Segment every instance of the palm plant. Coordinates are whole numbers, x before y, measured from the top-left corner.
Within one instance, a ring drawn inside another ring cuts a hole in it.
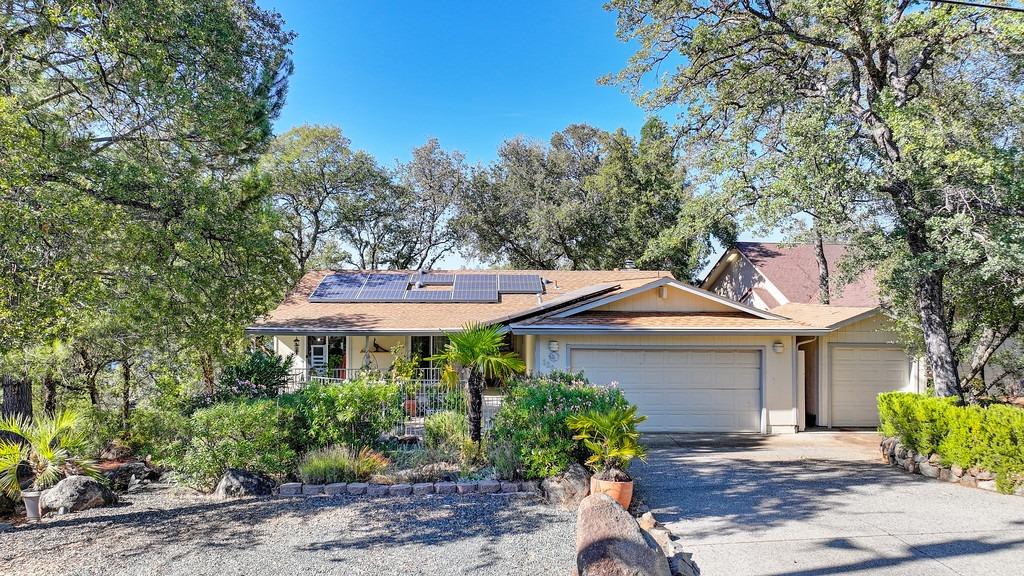
[[[75,474],[95,475],[97,472],[92,461],[78,456],[85,450],[85,439],[78,429],[80,416],[72,411],[65,411],[52,416],[41,416],[31,421],[22,417],[11,417],[0,419],[0,490],[12,497],[16,497],[24,486],[26,491],[39,491],[57,483],[62,477]],[[25,482],[20,481],[20,477],[26,477]],[[6,437],[14,437],[12,441]]]
[[[505,352],[501,350],[505,335],[499,326],[476,323],[469,323],[460,332],[448,334],[448,343],[442,352],[429,360],[445,362],[445,374],[451,376],[456,375],[466,382],[468,401],[468,416],[470,427],[470,439],[478,444],[481,438],[482,418],[482,398],[485,379],[492,378],[503,378],[525,371],[525,363],[513,352]]]
[[[637,415],[637,406],[630,406],[626,408],[616,408],[606,411],[591,411],[581,414],[569,416],[566,421],[569,428],[577,433],[573,439],[581,441],[591,454],[585,463],[601,478],[611,480],[618,476],[625,475],[628,480],[626,470],[633,459],[644,459],[646,454],[639,442],[640,434],[636,426],[646,420],[646,416]]]

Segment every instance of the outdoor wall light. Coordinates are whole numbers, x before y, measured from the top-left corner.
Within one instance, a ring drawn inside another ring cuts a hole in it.
[[[296,337],[293,342],[294,344],[294,350],[297,355],[299,351],[300,340]]]
[[[772,348],[775,353],[781,353],[783,352],[785,348],[784,344],[780,341],[777,341],[773,343]]]
[[[556,340],[549,340],[548,343],[548,348],[550,352],[558,352],[560,343]]]

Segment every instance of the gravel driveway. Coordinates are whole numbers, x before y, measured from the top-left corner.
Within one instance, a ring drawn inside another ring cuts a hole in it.
[[[183,494],[166,487],[154,487],[145,492],[127,495],[121,505],[48,519],[39,525],[0,529],[0,574],[59,574],[63,575],[124,574],[194,575],[315,574],[368,575],[372,574],[431,575],[464,574],[522,575],[567,574],[574,565],[574,514],[543,507],[533,497],[491,495],[369,499],[360,497],[245,499],[224,502],[193,494]]]
[[[680,537],[684,549],[692,553],[704,576],[819,576],[824,575],[887,576],[1024,575],[1024,499],[951,484],[901,472],[881,463],[877,434],[856,432],[810,432],[781,436],[677,435],[651,438],[647,465],[638,465],[639,491],[658,517]]]

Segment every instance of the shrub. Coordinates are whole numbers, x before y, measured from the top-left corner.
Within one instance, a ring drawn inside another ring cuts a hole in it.
[[[296,408],[305,429],[303,441],[309,446],[315,448],[337,445],[360,447],[375,445],[380,437],[389,432],[403,420],[402,391],[397,384],[365,377],[340,384],[313,384],[296,393],[282,397],[282,404]]]
[[[998,489],[1005,492],[1011,492],[1024,481],[1024,410],[1009,405],[975,406],[957,406],[953,399],[932,397],[902,392],[893,392],[879,395],[880,431],[883,436],[895,436],[908,448],[925,455],[937,453],[945,465],[955,464],[963,468],[980,467],[996,473]]]
[[[435,413],[425,418],[424,423],[424,442],[428,448],[435,449],[449,454],[458,452],[464,441],[469,435],[469,426],[467,416],[459,412],[449,410]]]
[[[588,456],[585,448],[576,440],[566,423],[567,417],[592,410],[603,411],[628,408],[628,402],[617,388],[592,386],[578,375],[561,375],[557,381],[545,377],[524,379],[513,385],[495,417],[489,443],[492,450],[508,450],[519,459],[520,475],[526,478],[544,478],[562,473],[572,461],[581,462]],[[509,454],[501,454],[501,458],[508,460]]]
[[[218,381],[217,392],[218,399],[245,398],[269,398],[276,397],[287,383],[292,367],[292,357],[284,357],[259,350],[250,351],[239,363],[225,367]]]
[[[340,482],[346,482],[365,481],[372,475],[380,473],[388,467],[389,461],[385,456],[367,447],[357,450],[347,447],[329,447],[315,450],[307,454],[302,460],[299,466],[299,472],[303,482],[314,484],[326,484]]]
[[[294,470],[297,455],[289,443],[289,432],[293,416],[292,410],[270,400],[250,400],[221,403],[195,412],[190,418],[188,444],[177,468],[187,482],[201,489],[211,489],[227,468],[240,468],[280,477]]]

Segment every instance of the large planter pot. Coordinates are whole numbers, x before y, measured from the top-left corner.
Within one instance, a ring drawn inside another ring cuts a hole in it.
[[[22,491],[21,495],[26,508],[26,514],[28,522],[39,522],[41,517],[39,504],[41,493],[40,491]]]
[[[611,497],[619,503],[623,509],[628,509],[631,502],[633,491],[633,481],[612,481],[599,479],[593,475],[590,480],[590,490],[591,494],[603,493]]]
[[[415,399],[407,399],[404,403],[404,408],[408,417],[417,417],[417,403]]]

